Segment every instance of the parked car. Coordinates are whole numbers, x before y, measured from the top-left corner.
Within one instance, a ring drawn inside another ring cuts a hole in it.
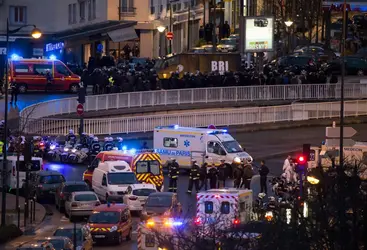
[[[317,66],[315,63],[315,59],[313,56],[307,55],[303,55],[299,56],[286,56],[278,58],[276,62],[277,67],[280,72],[282,72],[285,70],[289,70],[296,74],[297,75],[301,74],[302,71],[315,72],[317,71]]]
[[[190,53],[203,53],[207,52],[204,48],[200,47],[195,47],[190,49]]]
[[[158,192],[156,193],[152,193],[149,195],[147,200],[142,211],[141,219],[144,220],[153,215],[162,215],[166,213],[166,212],[179,216],[182,212],[182,207],[180,203],[178,202],[177,195],[176,193],[166,192]]]
[[[94,192],[90,191],[81,191],[79,192],[73,192],[68,198],[65,202],[65,215],[72,221],[74,217],[81,216],[87,216],[91,215],[94,209],[101,204],[97,196]]]
[[[128,205],[130,211],[142,211],[147,199],[150,194],[157,192],[156,187],[152,184],[134,184],[129,186],[127,190],[127,194],[123,197],[124,204]]]
[[[56,190],[55,196],[55,200],[56,208],[60,211],[64,208],[65,202],[68,198],[69,196],[72,192],[83,191],[88,191],[90,190],[88,185],[83,181],[66,181],[61,184]]]
[[[325,49],[321,47],[315,46],[306,46],[301,48],[293,52],[298,53],[301,55],[310,55],[314,56],[316,60],[320,63],[327,62],[335,59],[338,57],[340,57],[340,53],[336,53],[331,50]]]
[[[37,241],[39,243],[41,243],[48,242],[52,244],[55,250],[74,250],[73,242],[68,237],[58,236],[52,236],[50,237],[38,237],[34,240]]]
[[[237,51],[237,41],[236,39],[224,38],[225,39],[221,39],[217,47],[217,50],[220,52],[233,52]]]
[[[346,56],[344,57],[345,63],[345,71],[346,75],[356,75],[360,76],[367,75],[367,59],[363,57],[353,56]],[[323,70],[326,74],[330,75],[331,74],[341,74],[341,60],[335,60],[323,66]]]
[[[30,242],[24,243],[17,247],[17,250],[56,250],[50,242],[42,242],[32,241]]]
[[[231,39],[233,39],[237,40],[238,43],[240,39],[240,35],[238,34],[232,34],[228,37]]]
[[[56,230],[53,235],[54,236],[60,236],[69,238],[73,243],[74,241],[74,237],[76,237],[77,246],[77,249],[92,250],[93,248],[93,241],[89,230],[88,227],[77,224],[76,227],[76,235],[74,235],[74,227],[73,223],[68,225],[62,226],[56,229]]]
[[[32,192],[35,198],[38,200],[45,198],[46,198],[54,197],[57,190],[65,180],[64,176],[60,173],[56,171],[40,171],[32,176],[31,180],[31,184]]]

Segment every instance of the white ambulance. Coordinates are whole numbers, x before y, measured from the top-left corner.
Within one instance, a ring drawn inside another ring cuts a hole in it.
[[[179,164],[181,168],[190,168],[192,160],[196,160],[200,164],[207,162],[212,164],[219,165],[221,160],[225,160],[225,164],[231,164],[235,161],[239,161],[245,159],[252,162],[252,158],[248,153],[244,151],[240,144],[224,129],[193,128],[189,127],[181,127],[177,125],[173,125],[167,126],[156,127],[154,131],[154,137],[153,139],[155,152],[160,154],[163,164],[166,165],[170,158],[175,158]]]
[[[206,231],[212,227],[222,230],[227,229],[240,224],[248,223],[251,218],[253,198],[252,190],[244,189],[245,190],[230,188],[226,189],[211,189],[207,191],[198,193],[197,196],[197,211],[195,221],[194,221],[197,226],[201,227]]]
[[[97,168],[93,171],[92,182],[92,187],[95,192],[101,201],[112,201],[123,202],[123,197],[127,192],[128,187],[133,184],[137,184],[138,182],[136,178],[135,173],[131,170],[130,166],[127,162],[123,161],[105,161],[107,162],[100,163]]]

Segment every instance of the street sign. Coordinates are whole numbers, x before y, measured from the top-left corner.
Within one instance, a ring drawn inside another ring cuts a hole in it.
[[[77,107],[76,111],[77,109],[77,114],[81,116],[82,114],[83,116],[84,110],[84,106],[82,104],[78,104]]]
[[[335,147],[339,147],[340,145],[340,139],[326,139],[325,144],[327,146]],[[352,147],[357,143],[352,139],[346,139],[344,138],[343,142],[343,146],[346,147]]]
[[[326,137],[331,138],[340,138],[340,128],[338,127],[326,127]],[[343,137],[345,138],[349,138],[354,136],[357,132],[354,128],[350,127],[344,127],[343,130]]]
[[[166,37],[168,40],[173,40],[174,36],[173,32],[167,32]]]

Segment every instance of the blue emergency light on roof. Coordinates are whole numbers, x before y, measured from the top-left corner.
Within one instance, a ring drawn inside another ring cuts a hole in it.
[[[124,151],[128,150],[127,149],[127,146],[123,146],[122,149]]]
[[[130,148],[130,153],[133,154],[137,153],[136,152],[136,149],[132,148],[131,150]]]
[[[220,134],[229,132],[225,129],[221,129],[223,130],[208,131],[207,130],[207,134]]]
[[[20,59],[20,56],[16,54],[12,54],[11,57],[12,60],[16,60]]]
[[[58,58],[54,55],[52,55],[48,58],[51,60],[56,60]]]
[[[110,207],[111,205],[111,203],[109,202],[107,202],[107,207]]]

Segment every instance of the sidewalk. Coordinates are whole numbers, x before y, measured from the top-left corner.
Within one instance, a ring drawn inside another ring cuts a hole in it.
[[[27,225],[28,226],[24,227],[24,212],[25,198],[20,196],[19,199],[20,211],[21,209],[20,216],[20,229],[24,232],[36,227],[43,221],[46,215],[46,210],[44,206],[38,203],[36,203],[35,210],[35,220],[31,225],[28,217]],[[16,196],[12,194],[7,193],[6,196],[6,224],[13,224],[17,225],[18,223],[18,217],[16,207]],[[2,202],[0,197],[0,209],[1,211]],[[0,195],[2,195],[1,191]]]

